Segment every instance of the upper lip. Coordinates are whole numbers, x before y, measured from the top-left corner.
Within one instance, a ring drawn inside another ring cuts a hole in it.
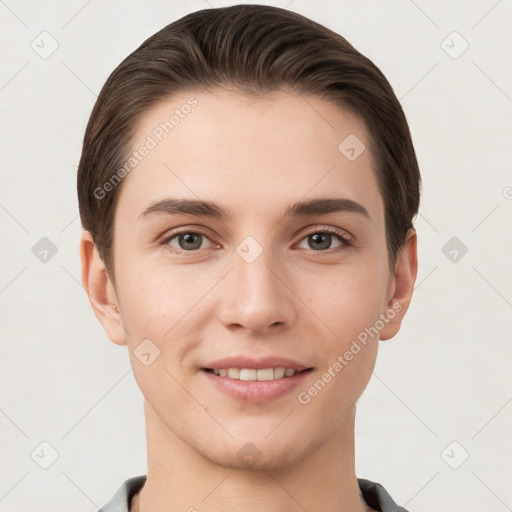
[[[277,356],[269,356],[258,358],[258,359],[245,356],[231,356],[207,363],[205,367],[207,369],[223,369],[236,368],[259,369],[263,369],[281,367],[294,369],[298,372],[312,367],[304,365],[291,359]]]

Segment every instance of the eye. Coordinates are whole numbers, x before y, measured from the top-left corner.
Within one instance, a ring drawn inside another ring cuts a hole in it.
[[[201,247],[204,239],[209,240],[205,234],[200,232],[188,230],[184,230],[172,233],[172,234],[161,241],[162,245],[168,245],[172,252],[189,252],[196,251],[205,247]],[[171,243],[175,238],[177,246],[175,244]]]
[[[333,238],[337,238],[340,242],[338,246],[334,248],[334,251],[343,250],[351,246],[352,244],[350,235],[344,231],[333,228],[322,228],[311,232],[305,236],[302,240],[306,240],[310,250],[311,248],[316,252],[322,252],[331,249],[332,241]]]
[[[351,235],[342,230],[333,228],[317,228],[316,230],[311,231],[302,238],[301,242],[306,240],[309,247],[305,247],[315,252],[333,252],[344,250],[352,246]],[[211,241],[205,233],[198,231],[189,230],[174,231],[161,241],[161,245],[166,245],[173,253],[193,253],[201,249],[205,249],[202,243],[206,240]],[[333,238],[338,239],[338,245],[331,251]]]

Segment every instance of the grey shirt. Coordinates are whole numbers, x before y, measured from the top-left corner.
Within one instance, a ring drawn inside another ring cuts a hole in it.
[[[406,509],[397,505],[382,485],[365,479],[358,478],[358,483],[364,499],[369,506],[380,512],[408,512]],[[142,476],[132,477],[124,482],[110,501],[97,512],[129,512],[131,499],[145,484],[147,475],[140,475]]]

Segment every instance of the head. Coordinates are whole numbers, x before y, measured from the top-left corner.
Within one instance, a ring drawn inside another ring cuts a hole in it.
[[[78,172],[79,209],[84,230],[81,245],[83,280],[95,312],[112,342],[128,345],[134,373],[154,417],[207,458],[228,466],[236,465],[236,450],[250,441],[264,454],[261,464],[293,462],[318,447],[336,431],[368,383],[376,356],[379,339],[388,339],[397,334],[411,298],[417,267],[414,219],[419,207],[420,175],[408,125],[395,93],[379,69],[340,35],[294,12],[263,5],[239,5],[190,13],[151,36],[113,71],[100,93],[87,125]],[[313,369],[294,392],[262,404],[209,393],[209,379],[204,369],[214,360],[236,354],[256,359],[270,355],[291,358]],[[284,404],[295,409],[294,419],[267,436],[282,421]],[[157,356],[146,366],[136,354],[139,346]],[[190,396],[207,407],[226,426],[224,430]],[[337,357],[351,351],[343,363]]]

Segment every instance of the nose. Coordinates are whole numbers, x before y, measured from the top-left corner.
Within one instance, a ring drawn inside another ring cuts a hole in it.
[[[264,333],[270,329],[285,328],[292,325],[297,313],[296,308],[290,274],[283,268],[283,264],[276,258],[272,257],[271,251],[264,250],[253,261],[242,252],[234,254],[232,269],[223,281],[220,315],[220,320],[227,329],[244,329],[252,333]]]

